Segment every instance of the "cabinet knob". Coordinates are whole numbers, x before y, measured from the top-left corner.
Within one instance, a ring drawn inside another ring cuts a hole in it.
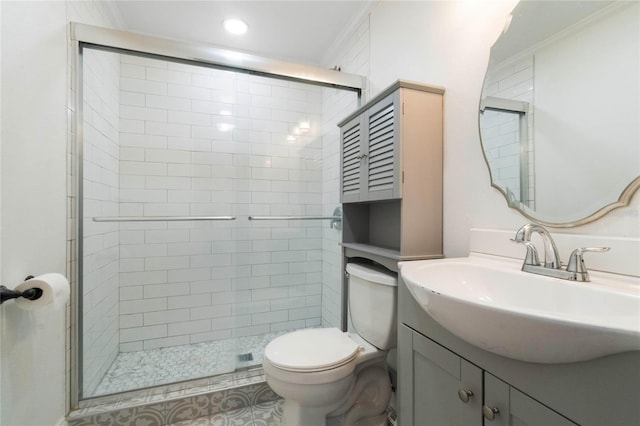
[[[485,405],[484,404],[482,411],[483,411],[483,415],[486,420],[491,421],[495,420],[496,416],[498,416],[500,412],[498,408]]]
[[[473,396],[474,395],[472,391],[467,389],[459,389],[457,393],[460,400],[465,403],[469,402],[469,401]]]

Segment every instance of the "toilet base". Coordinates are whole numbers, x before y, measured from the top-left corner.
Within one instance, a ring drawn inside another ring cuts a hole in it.
[[[327,426],[388,426],[389,425],[387,417],[387,413],[386,412],[377,416],[365,418],[358,421],[349,425],[344,424],[344,419],[341,415],[341,418],[327,418]]]
[[[324,407],[302,406],[290,400],[285,399],[283,409],[282,426],[326,426],[326,410]]]
[[[348,426],[383,426],[387,424],[386,419],[386,411],[392,394],[390,379],[385,360],[383,359],[361,365],[356,374],[357,379],[353,388],[341,406],[339,406],[328,415],[333,416],[342,414],[342,422],[337,424]]]
[[[325,410],[318,410],[313,407],[302,407],[293,403],[285,401],[283,408],[282,426],[373,426],[388,426],[387,413],[385,412],[379,415],[362,419],[349,425],[345,424],[345,416],[327,417]]]
[[[297,398],[287,398],[287,395],[283,395],[285,399],[283,410],[283,426],[379,426],[386,426],[386,411],[391,395],[391,385],[386,367],[386,363],[384,359],[371,363],[366,363],[359,368],[349,388],[345,388],[340,392],[332,393],[332,397],[343,395],[342,399],[329,405],[325,404],[313,405],[321,402],[307,393],[306,403],[301,405],[300,393],[295,394]],[[274,390],[278,392],[278,383],[274,383]],[[300,392],[310,391],[310,388],[304,389],[300,388]]]
[[[273,368],[266,359],[263,363],[266,380],[269,385],[276,393],[284,398],[283,415],[283,426],[325,426],[327,414],[343,404],[344,397],[349,394],[354,385],[355,378],[352,373],[334,382],[319,384],[298,384],[285,381],[271,374]]]

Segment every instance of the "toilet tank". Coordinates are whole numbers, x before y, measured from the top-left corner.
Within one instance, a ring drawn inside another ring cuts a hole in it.
[[[368,342],[380,349],[387,350],[396,347],[397,337],[397,275],[381,267],[351,263],[347,263],[346,270],[348,274],[349,306],[351,321],[356,332]]]

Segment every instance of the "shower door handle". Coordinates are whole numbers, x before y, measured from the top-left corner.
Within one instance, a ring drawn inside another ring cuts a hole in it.
[[[91,219],[95,222],[143,222],[166,221],[229,221],[236,220],[236,216],[122,216],[120,217],[94,217]]]
[[[251,220],[333,220],[339,218],[338,216],[249,216],[248,219]]]
[[[264,220],[330,220],[330,228],[338,230],[342,230],[342,208],[339,206],[334,209],[332,216],[248,216],[248,220],[252,221],[257,220],[259,221]]]

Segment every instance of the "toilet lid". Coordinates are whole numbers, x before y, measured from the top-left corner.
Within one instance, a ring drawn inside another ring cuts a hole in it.
[[[301,330],[285,334],[276,338],[269,343],[265,349],[265,357],[275,366],[282,369],[293,371],[323,371],[343,365],[355,358],[360,347],[344,333],[336,328],[318,328]]]

